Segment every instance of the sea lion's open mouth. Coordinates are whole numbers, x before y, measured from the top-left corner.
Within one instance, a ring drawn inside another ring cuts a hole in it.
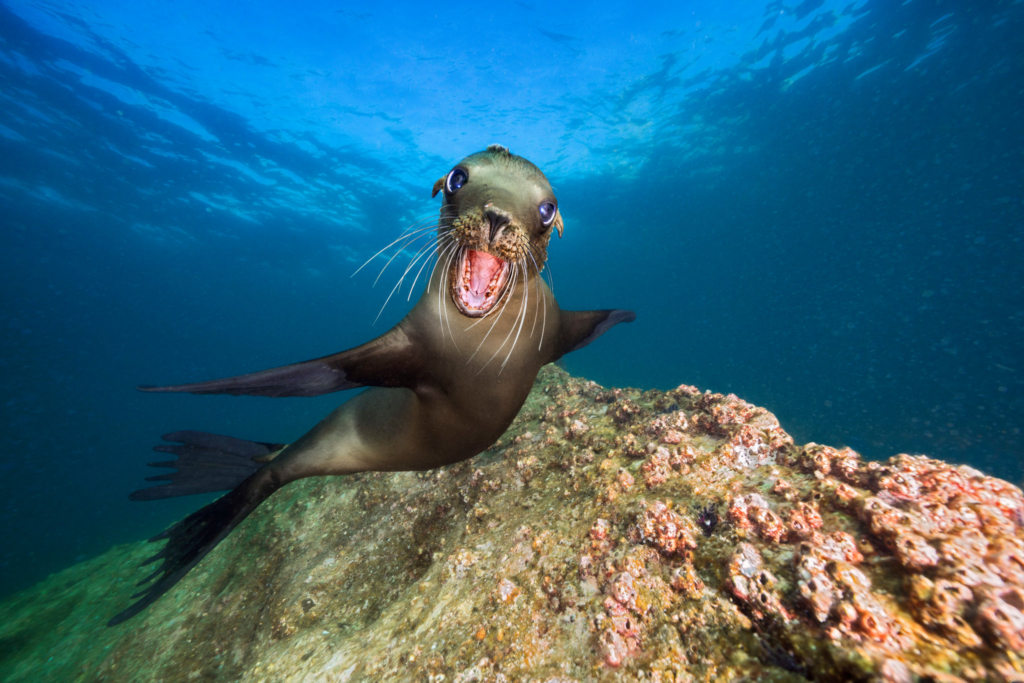
[[[489,312],[500,298],[508,279],[509,266],[506,261],[485,252],[467,249],[460,257],[453,273],[453,299],[461,312],[468,317],[481,317]]]

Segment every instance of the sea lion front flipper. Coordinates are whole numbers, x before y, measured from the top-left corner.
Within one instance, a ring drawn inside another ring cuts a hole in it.
[[[239,376],[196,383],[166,386],[139,386],[139,391],[180,393],[250,395],[269,397],[309,397],[364,386],[415,388],[422,360],[421,352],[400,327],[396,327],[385,334],[358,347],[321,358]]]
[[[586,346],[603,334],[611,327],[621,322],[632,322],[637,317],[634,311],[621,309],[577,311],[561,311],[561,318],[559,331],[553,351],[553,357],[547,362],[554,362],[566,354],[580,349]]]

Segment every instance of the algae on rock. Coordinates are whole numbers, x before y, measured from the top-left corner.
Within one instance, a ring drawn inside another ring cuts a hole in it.
[[[510,430],[487,452],[467,462],[424,473],[377,473],[300,481],[276,493],[169,593],[140,616],[114,629],[104,622],[129,602],[136,565],[153,552],[145,543],[117,548],[0,602],[0,681],[581,681],[844,680],[1024,681],[1024,498],[1018,488],[968,468],[901,454],[885,464],[863,461],[850,449],[795,445],[771,414],[735,398],[684,386],[672,391],[607,390],[548,366]]]

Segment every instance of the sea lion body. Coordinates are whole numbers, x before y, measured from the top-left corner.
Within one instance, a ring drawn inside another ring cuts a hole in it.
[[[590,343],[613,325],[636,317],[625,310],[562,311],[541,276],[552,231],[562,234],[563,224],[550,183],[534,165],[498,146],[467,157],[434,185],[434,195],[445,191],[435,241],[422,248],[403,276],[432,248],[437,259],[423,294],[408,315],[391,330],[359,347],[310,361],[221,380],[161,387],[139,387],[146,391],[270,396],[311,396],[358,387],[372,387],[342,405],[291,445],[261,443],[198,432],[174,432],[163,439],[182,444],[155,448],[179,456],[176,461],[152,464],[178,470],[151,479],[170,483],[133,492],[136,501],[230,489],[225,495],[150,540],[168,542],[156,557],[164,561],[151,577],[157,580],[134,597],[141,598],[109,622],[111,626],[132,617],[165,593],[265,499],[282,486],[301,478],[371,471],[425,470],[461,461],[481,453],[502,435],[522,407],[542,366]]]
[[[430,370],[414,388],[371,388],[340,406],[316,427],[287,448],[267,466],[286,482],[305,477],[372,471],[427,470],[465,460],[482,452],[502,435],[520,411],[547,356],[537,349],[553,348],[561,312],[544,281],[529,281],[531,295],[538,289],[542,294],[546,313],[537,312],[538,318],[547,316],[544,339],[540,339],[540,322],[530,344],[517,345],[504,367],[500,367],[517,328],[511,313],[493,325],[479,324],[469,330],[456,332],[460,352],[445,328],[441,331],[447,307],[449,320],[458,313],[449,297],[430,296],[441,286],[442,275],[439,271],[415,307],[396,327],[433,360]],[[511,295],[507,305],[512,311],[525,305],[521,291]],[[466,359],[480,345],[480,351],[471,362]],[[503,340],[508,339],[505,350],[496,356]]]

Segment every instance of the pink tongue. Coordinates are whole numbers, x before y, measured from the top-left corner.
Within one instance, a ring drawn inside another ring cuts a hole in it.
[[[475,307],[481,306],[485,302],[487,289],[492,278],[502,268],[502,261],[494,256],[480,251],[470,250],[467,256],[470,268],[470,290],[466,294],[467,303]]]

